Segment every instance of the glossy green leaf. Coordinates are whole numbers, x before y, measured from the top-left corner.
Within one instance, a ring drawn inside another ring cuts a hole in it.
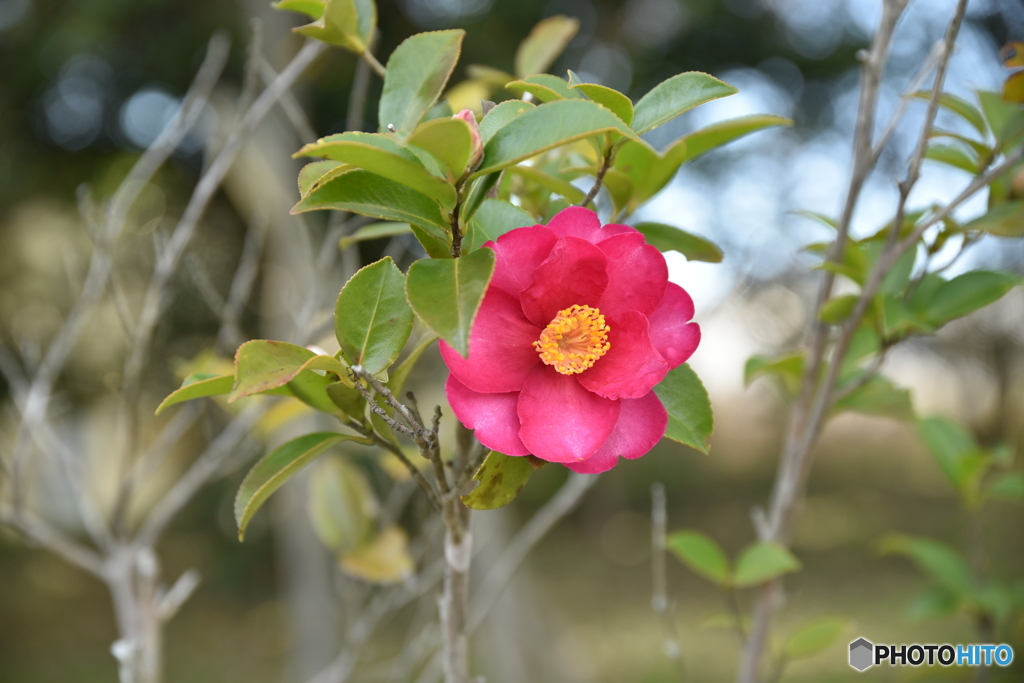
[[[584,192],[567,181],[549,174],[533,166],[510,166],[507,172],[512,173],[533,182],[547,190],[563,197],[573,204],[580,204],[585,197]]]
[[[173,405],[198,398],[230,393],[234,383],[234,375],[219,376],[202,373],[193,373],[186,377],[181,387],[167,396],[156,409],[155,414],[159,415],[165,409]]]
[[[927,321],[937,326],[966,315],[998,300],[1023,281],[1020,276],[1012,273],[979,270],[965,273],[950,280],[938,287],[927,303],[924,314]]]
[[[896,387],[887,379],[877,375],[847,395],[835,402],[835,411],[849,410],[875,416],[903,420],[912,420],[914,415],[908,390]]]
[[[465,32],[459,29],[416,34],[406,39],[394,50],[389,58],[379,105],[380,132],[387,132],[390,123],[400,135],[406,135],[414,129],[441,94],[459,57],[462,42]]]
[[[757,131],[772,127],[793,125],[793,121],[787,118],[769,115],[750,115],[720,122],[709,126],[684,136],[681,140],[685,145],[685,154],[682,159],[683,163],[690,161],[710,150]]]
[[[984,215],[969,222],[963,226],[965,230],[977,230],[1004,237],[1019,237],[1024,235],[1024,200],[1016,200],[994,206]]]
[[[970,592],[974,585],[974,580],[968,565],[962,555],[945,543],[926,538],[908,536],[901,534],[891,534],[882,539],[880,549],[883,554],[899,554],[907,557],[917,564],[920,569],[941,585],[961,595]]]
[[[235,375],[234,384],[227,400],[231,402],[246,396],[262,393],[285,386],[294,380],[303,372],[315,370],[329,371],[347,381],[347,372],[344,366],[331,356],[320,356],[306,348],[285,342],[269,340],[252,340],[241,345],[235,353]]]
[[[365,47],[371,44],[377,25],[377,6],[375,0],[354,0],[357,12],[357,35]]]
[[[709,453],[710,446],[708,441],[713,431],[714,420],[709,398],[703,385],[694,371],[685,363],[668,372],[667,376],[653,389],[668,413],[668,422],[665,437],[694,448],[705,454]]]
[[[435,332],[464,357],[468,356],[470,330],[493,273],[495,261],[494,251],[490,249],[479,249],[458,259],[422,259],[414,262],[409,269],[407,285],[408,300],[416,314]]]
[[[408,223],[392,222],[381,222],[367,225],[350,234],[339,239],[339,248],[343,250],[357,243],[377,239],[388,238],[404,234],[410,234],[412,230]]]
[[[634,106],[634,119],[631,126],[638,133],[643,133],[653,129],[673,119],[692,108],[711,100],[735,94],[737,89],[707,74],[699,72],[686,72],[672,77],[655,86]]]
[[[270,496],[274,492],[303,467],[334,446],[345,441],[352,441],[369,445],[371,441],[358,437],[329,432],[320,432],[305,435],[284,444],[265,456],[255,464],[244,479],[236,496],[234,508],[235,516],[239,531],[239,541],[243,540],[246,529],[254,515]]]
[[[774,542],[759,542],[745,548],[736,561],[734,583],[735,587],[749,587],[762,584],[786,573],[798,571],[801,567],[800,561],[782,545]]]
[[[988,129],[981,111],[969,102],[957,96],[947,93],[940,95],[939,102],[940,106],[956,114],[969,123],[984,136],[988,133]],[[931,91],[919,91],[913,95],[917,98],[927,100],[931,99]]]
[[[349,164],[404,185],[438,202],[449,212],[454,206],[458,197],[452,184],[443,179],[430,174],[414,153],[397,144],[388,136],[370,133],[349,132],[327,137],[303,147],[295,156],[317,156]]]
[[[721,249],[710,240],[666,224],[650,222],[642,222],[633,226],[645,236],[647,242],[661,251],[675,250],[683,254],[690,261],[698,261],[714,263],[720,263],[723,259],[724,255]]]
[[[297,179],[300,196],[304,196],[318,184],[323,179],[330,173],[343,166],[340,162],[329,160],[325,160],[308,163],[301,169]]]
[[[487,113],[479,122],[482,142],[486,145],[497,132],[511,121],[520,115],[536,108],[533,104],[518,100],[508,100],[497,105]]]
[[[606,107],[619,117],[627,125],[632,124],[634,116],[633,104],[627,96],[611,88],[597,84],[582,83],[573,71],[569,71],[570,87],[583,93],[589,99]]]
[[[516,80],[506,83],[504,87],[509,90],[517,92],[528,92],[538,100],[546,103],[566,99],[583,99],[583,95],[571,89],[564,79],[550,74],[538,74],[524,79]]]
[[[461,497],[462,502],[469,508],[479,510],[488,510],[500,508],[512,502],[524,488],[534,468],[526,457],[514,457],[492,451],[472,478],[481,483],[470,493]]]
[[[349,553],[364,545],[374,535],[379,506],[370,482],[360,469],[341,457],[329,456],[317,462],[309,480],[308,510],[314,531],[321,542],[328,548],[337,553]]]
[[[977,159],[962,148],[957,146],[934,143],[928,146],[926,153],[925,158],[931,160],[962,170],[972,175],[977,175],[980,171]]]
[[[449,252],[448,224],[437,202],[401,184],[362,170],[351,170],[320,184],[293,207],[292,214],[325,209],[352,212],[388,221],[408,223],[429,254],[434,257],[446,257]]]
[[[579,30],[579,20],[562,15],[557,15],[546,18],[535,25],[529,34],[520,44],[515,55],[514,61],[515,75],[521,78],[545,72],[561,54]]]
[[[619,118],[603,107],[587,100],[574,100],[552,102],[520,114],[500,128],[486,144],[481,168],[472,177],[483,175],[512,165],[548,150],[584,138],[611,131],[632,138],[637,137],[622,122]],[[482,121],[486,124],[488,116]]]
[[[694,531],[682,531],[673,533],[666,538],[666,546],[685,564],[693,571],[703,577],[721,586],[728,586],[732,578],[732,573],[729,561],[721,547],[712,539],[704,534]]]
[[[366,401],[358,389],[343,382],[335,382],[326,385],[325,392],[332,403],[345,415],[360,423],[364,422]]]
[[[294,32],[318,40],[334,45],[338,45],[358,54],[364,53],[367,44],[360,38],[358,11],[354,0],[327,0],[321,16],[309,24],[294,28]]]
[[[323,15],[326,4],[326,0],[280,0],[272,5],[275,9],[299,12],[305,14],[315,21]]]
[[[389,256],[361,269],[346,283],[339,296],[335,310],[335,330],[342,354],[351,365],[362,365],[369,374],[376,374],[390,366],[400,353],[411,333],[414,316],[405,296],[405,278]]]
[[[444,164],[451,180],[458,180],[465,172],[473,151],[472,133],[467,122],[459,118],[449,117],[431,120],[419,125],[409,138],[408,143],[431,153]]]
[[[506,233],[516,228],[536,225],[537,221],[527,212],[509,202],[497,199],[485,199],[478,210],[474,214],[469,223],[463,245],[464,253],[477,249],[489,240],[496,240]]]
[[[438,334],[432,333],[425,333],[405,359],[391,372],[388,384],[389,389],[397,396],[401,396],[406,382],[409,375],[424,352],[438,339]]]
[[[794,632],[787,640],[783,648],[783,656],[787,659],[793,659],[809,657],[823,651],[835,642],[848,626],[846,620],[838,618],[822,618],[809,623]]]

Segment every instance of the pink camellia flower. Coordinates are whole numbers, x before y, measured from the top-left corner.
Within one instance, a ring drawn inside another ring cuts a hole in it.
[[[511,456],[532,455],[585,474],[611,470],[619,456],[632,459],[647,453],[664,435],[668,413],[652,389],[673,368],[687,360],[699,344],[700,329],[692,320],[694,309],[690,296],[679,286],[669,282],[665,257],[632,227],[614,224],[602,226],[594,211],[571,206],[544,224],[516,229],[485,245],[496,251],[495,271],[471,332],[468,359],[442,341],[440,351],[450,371],[445,391],[455,414],[489,448]]]

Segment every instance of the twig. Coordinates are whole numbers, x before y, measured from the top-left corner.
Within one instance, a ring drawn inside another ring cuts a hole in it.
[[[294,94],[290,90],[282,95],[279,104],[282,110],[295,130],[302,142],[314,141],[318,137],[308,117]],[[269,85],[278,77],[277,73],[265,58],[260,57],[259,74],[265,85]]]
[[[652,594],[651,607],[660,618],[664,631],[663,652],[671,659],[677,670],[678,679],[681,683],[687,680],[686,671],[681,642],[669,602],[667,590],[666,556],[667,512],[666,498],[664,485],[659,482],[651,485],[652,511],[651,515],[652,529],[651,543],[652,547]]]
[[[602,185],[604,177],[611,165],[613,153],[610,149],[604,156],[603,161],[595,177],[595,182],[588,192],[584,199],[579,206],[586,207],[595,199]]]
[[[29,539],[75,565],[102,579],[105,575],[105,567],[102,559],[95,551],[78,543],[58,530],[47,522],[24,509],[15,509],[3,503],[0,507],[0,521],[19,530]]]

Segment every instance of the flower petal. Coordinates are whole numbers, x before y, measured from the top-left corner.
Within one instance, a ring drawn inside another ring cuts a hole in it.
[[[686,361],[698,346],[701,335],[699,325],[689,322],[695,313],[692,299],[684,289],[674,283],[669,283],[662,301],[656,310],[649,317],[651,338],[656,349],[669,364],[671,369]]]
[[[607,269],[608,259],[599,247],[578,237],[564,237],[555,244],[548,258],[535,270],[533,282],[520,294],[522,309],[528,320],[544,328],[562,310],[576,304],[595,306],[605,292],[608,281]]]
[[[583,388],[574,375],[563,375],[544,365],[534,369],[524,384],[519,399],[517,411],[521,422],[520,437],[532,454],[544,460],[564,463],[582,460],[589,457],[600,448],[612,432],[619,416],[620,402],[603,398]]]
[[[654,311],[664,296],[668,279],[668,269],[664,256],[654,247],[646,243],[642,234],[638,232],[618,234],[600,242],[599,247],[608,258],[608,285],[598,308],[607,316],[614,316],[625,311],[634,310],[647,314]]]
[[[547,226],[559,237],[574,236],[595,243],[602,228],[600,220],[594,211],[579,206],[571,206],[562,210],[549,220]]]
[[[631,226],[620,224],[607,224],[602,227],[597,243],[599,243],[612,237],[619,234],[641,234],[636,229]]]
[[[541,329],[531,324],[524,316],[518,300],[506,291],[491,287],[486,293],[470,333],[469,358],[464,358],[444,341],[440,343],[441,354],[449,369],[462,384],[475,391],[487,393],[518,391],[534,366],[541,364],[540,358],[531,343],[539,338]]]
[[[449,404],[456,416],[466,427],[475,431],[475,436],[482,445],[507,455],[516,456],[528,455],[529,451],[518,436],[520,424],[517,409],[519,392],[495,393],[479,393],[468,388],[450,373],[445,388]]]
[[[630,311],[608,320],[610,348],[593,366],[578,375],[580,385],[601,396],[612,399],[628,398],[633,399],[643,396],[665,377],[670,367],[652,343],[647,318],[637,311]]]
[[[489,241],[484,245],[492,248],[496,255],[495,271],[490,286],[500,288],[516,296],[532,282],[533,274],[537,267],[547,258],[558,239],[553,231],[541,225],[513,230],[499,237],[497,242]]]
[[[622,400],[619,419],[611,435],[594,455],[580,462],[566,463],[567,467],[579,473],[595,473],[607,471],[616,465],[619,456],[630,459],[638,458],[651,450],[660,440],[664,434],[668,418],[666,410],[653,391],[640,398]]]

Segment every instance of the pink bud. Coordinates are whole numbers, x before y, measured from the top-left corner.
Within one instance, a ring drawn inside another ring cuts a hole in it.
[[[472,138],[472,151],[469,163],[469,170],[475,169],[482,159],[483,153],[483,145],[479,127],[474,114],[470,109],[465,109],[454,115],[454,117],[464,120],[469,125]]]

